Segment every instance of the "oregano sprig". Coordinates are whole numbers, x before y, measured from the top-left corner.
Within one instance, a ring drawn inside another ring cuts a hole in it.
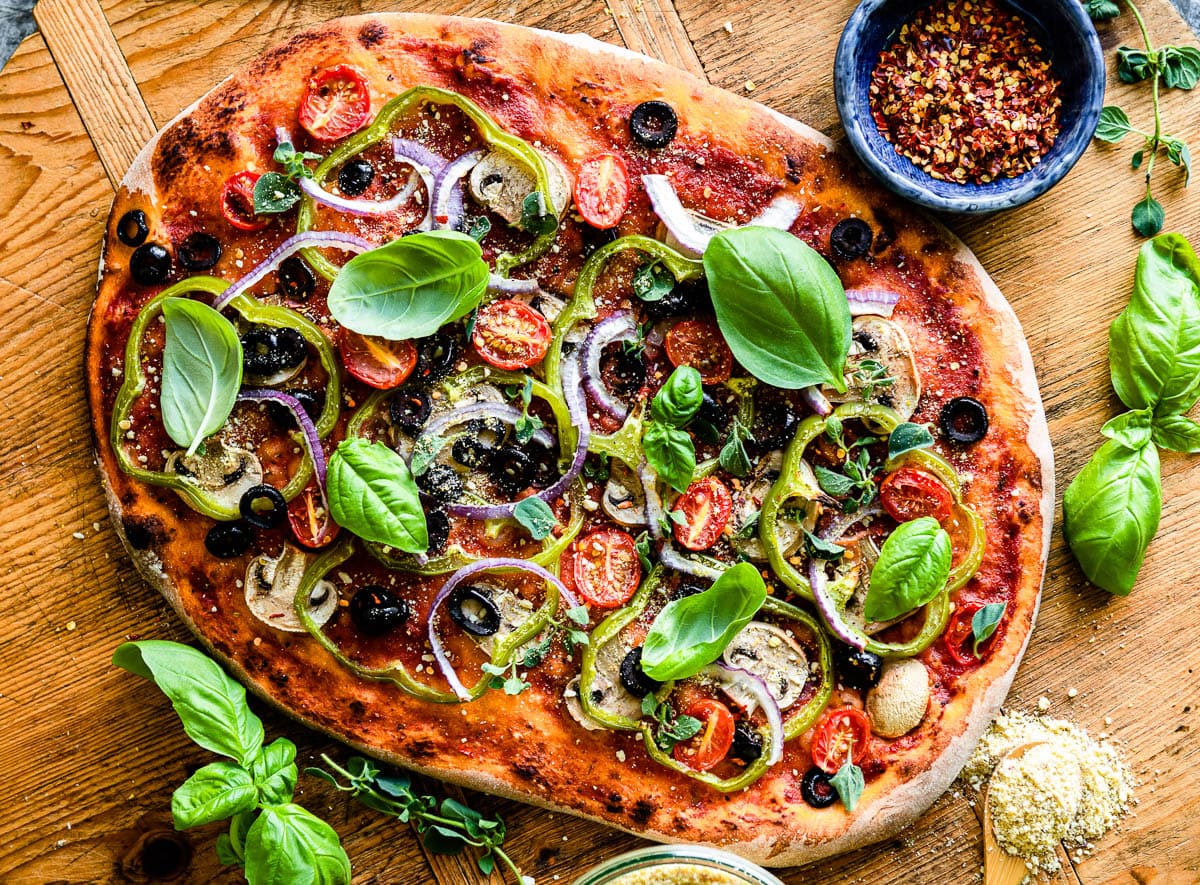
[[[258,215],[279,214],[288,210],[300,200],[301,194],[297,182],[301,178],[312,178],[314,174],[306,162],[321,160],[322,155],[307,151],[296,151],[291,142],[285,141],[279,143],[272,158],[283,167],[284,172],[270,171],[262,174],[254,184],[254,213]]]

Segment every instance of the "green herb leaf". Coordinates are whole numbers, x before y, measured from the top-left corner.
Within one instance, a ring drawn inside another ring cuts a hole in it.
[[[1174,165],[1182,167],[1185,172],[1185,188],[1190,182],[1191,160],[1190,148],[1181,140],[1169,137],[1165,142],[1169,159]]]
[[[410,468],[413,476],[420,476],[427,472],[446,443],[445,439],[439,436],[425,434],[419,437],[414,443],[411,458]]]
[[[365,540],[386,544],[405,552],[420,553],[428,548],[428,530],[417,487],[403,459],[386,445],[359,438],[343,440],[330,458],[327,471],[327,489],[331,514],[337,523]]]
[[[240,812],[252,811],[258,807],[257,791],[250,773],[237,764],[221,761],[203,766],[174,791],[171,804],[172,816],[176,830],[183,830],[229,818]]]
[[[755,511],[748,516],[742,526],[738,528],[735,537],[739,540],[748,540],[752,538],[756,535],[761,515],[761,509]]]
[[[702,403],[703,391],[701,375],[695,368],[688,366],[680,366],[673,371],[651,402],[651,415],[654,420],[673,427],[681,428],[694,418]]]
[[[1151,438],[1153,412],[1147,409],[1126,412],[1108,421],[1101,429],[1101,434],[1110,439],[1115,439],[1130,448],[1138,448],[1148,443]]]
[[[524,527],[528,530],[532,538],[536,540],[544,540],[559,523],[553,512],[547,503],[535,495],[520,500],[514,508],[514,518]]]
[[[289,804],[266,806],[250,828],[246,840],[246,874],[249,885],[297,885],[304,882],[313,885],[349,885],[351,874],[350,863],[335,831],[328,825],[299,805]]]
[[[831,562],[839,562],[847,551],[842,546],[822,539],[806,529],[803,530],[805,552],[810,558],[824,560]]]
[[[1158,234],[1161,230],[1165,221],[1165,211],[1161,205],[1154,197],[1147,193],[1144,199],[1135,205],[1131,215],[1131,223],[1136,232],[1143,237],[1152,237]]]
[[[548,630],[537,643],[526,648],[522,658],[521,665],[527,669],[531,669],[540,665],[549,653],[555,636],[553,630]]]
[[[865,788],[865,781],[861,768],[849,760],[839,768],[837,773],[830,778],[830,784],[834,787],[847,811],[853,811]]]
[[[244,862],[243,858],[237,854],[233,847],[232,840],[228,833],[222,833],[218,835],[215,845],[215,848],[218,859],[223,865],[230,866],[243,866]]]
[[[279,144],[273,154],[273,159],[278,163],[284,166],[286,177],[293,180],[303,177],[308,178],[313,178],[313,171],[305,165],[305,161],[318,161],[322,159],[322,155],[308,151],[297,152],[292,143],[284,141]]]
[[[461,318],[477,307],[486,291],[489,273],[478,242],[456,231],[436,230],[406,236],[351,258],[334,279],[328,295],[328,306],[334,318],[342,325],[360,334],[380,336],[392,340],[419,338],[436,333],[441,326]]]
[[[744,426],[739,419],[735,416],[726,442],[719,454],[718,460],[722,468],[732,475],[741,478],[746,477],[752,469],[753,465],[745,446],[747,442],[753,441],[753,437],[749,429]]]
[[[754,565],[740,562],[723,572],[709,588],[700,593],[670,602],[656,617],[643,644],[642,668],[647,675],[660,681],[680,679],[694,675],[721,655],[732,638],[751,620],[766,598],[765,583]]]
[[[582,627],[586,626],[590,620],[590,613],[586,605],[581,605],[568,609],[566,613],[568,618],[574,623]]]
[[[490,219],[485,216],[479,216],[473,221],[468,234],[469,237],[477,242],[481,242],[484,237],[491,231],[492,225]]]
[[[1102,109],[1094,138],[1110,143],[1116,143],[1122,140],[1129,132],[1134,131],[1127,114],[1118,106],[1107,106]]]
[[[243,353],[237,333],[230,321],[208,305],[190,299],[170,297],[161,304],[166,325],[160,401],[163,424],[172,440],[192,455],[204,440],[222,427],[232,412],[242,381]]]
[[[854,481],[842,474],[831,470],[821,465],[817,465],[814,469],[818,484],[822,491],[834,497],[843,497],[852,493],[856,487]]]
[[[922,517],[899,525],[883,544],[879,558],[872,570],[863,612],[868,620],[880,622],[894,619],[931,601],[945,586],[951,568],[952,548],[949,536],[933,517]]]
[[[683,493],[690,484],[695,471],[696,459],[694,444],[686,431],[659,422],[651,422],[646,428],[643,439],[643,448],[647,461],[660,477],[678,492]]]
[[[1140,149],[1132,155],[1131,161],[1131,165],[1134,170],[1136,170],[1140,168],[1144,160],[1145,153],[1144,149]]]
[[[1002,619],[1006,609],[1006,603],[990,603],[977,610],[972,618],[973,650],[975,657],[980,657],[979,649],[982,644],[992,637]]]
[[[898,425],[892,432],[888,439],[888,460],[894,459],[908,452],[933,446],[934,439],[928,428],[922,425],[906,422]]]
[[[299,769],[295,766],[296,745],[287,738],[280,737],[264,747],[249,767],[263,804],[283,804],[291,801],[294,793]]]
[[[513,696],[519,695],[525,690],[529,688],[529,683],[524,680],[514,672],[503,684],[503,689],[506,695]]]
[[[1152,440],[1159,447],[1173,451],[1185,453],[1200,453],[1200,424],[1183,415],[1168,415],[1154,422],[1152,432]]]
[[[526,376],[521,392],[522,408],[521,414],[514,426],[514,431],[517,442],[523,445],[531,440],[533,435],[544,426],[544,422],[536,416],[530,416],[528,410],[532,400],[532,377]]]
[[[1144,51],[1121,45],[1117,50],[1118,76],[1124,83],[1135,83],[1148,79],[1154,71],[1150,55]]]
[[[1169,88],[1175,88],[1183,90],[1192,90],[1200,80],[1200,49],[1189,46],[1167,46],[1158,50],[1159,66],[1164,84]]]
[[[267,172],[259,177],[254,186],[253,193],[253,208],[256,215],[280,214],[292,208],[301,198],[301,193],[297,183],[285,175],[275,172]]]
[[[703,262],[719,327],[738,361],[755,377],[778,388],[793,389],[826,384],[843,393],[847,388],[843,374],[850,343],[851,321],[844,289],[835,271],[817,252],[792,235],[775,229],[751,226],[717,233],[704,253]]]
[[[661,300],[673,291],[676,284],[674,276],[657,262],[649,262],[639,267],[632,279],[632,289],[639,299],[645,302],[656,302]]]
[[[653,567],[651,559],[651,547],[649,535],[647,531],[642,531],[635,540],[635,546],[644,574],[649,574]]]
[[[1089,17],[1096,21],[1101,21],[1114,18],[1119,15],[1120,9],[1115,0],[1084,0],[1084,6]]]
[[[521,219],[519,223],[519,228],[536,237],[555,230],[558,225],[558,219],[548,205],[541,191],[533,191],[525,197],[522,203]]]

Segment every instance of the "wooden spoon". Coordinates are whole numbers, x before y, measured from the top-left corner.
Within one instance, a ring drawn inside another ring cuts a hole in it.
[[[983,795],[984,809],[983,832],[984,836],[984,885],[1019,885],[1028,874],[1027,866],[1021,857],[1007,853],[996,841],[989,798],[990,782],[989,789],[985,790]],[[1020,758],[1026,751],[1044,742],[1031,742],[1014,748],[998,761],[996,768],[1006,760]]]

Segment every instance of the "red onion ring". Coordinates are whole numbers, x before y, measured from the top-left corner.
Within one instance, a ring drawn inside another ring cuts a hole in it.
[[[482,159],[486,152],[481,149],[467,152],[452,161],[435,177],[432,194],[432,205],[434,228],[458,229],[464,217],[464,195],[461,183],[462,177]]]
[[[456,408],[441,415],[427,424],[420,435],[421,438],[432,436],[441,436],[446,429],[473,419],[493,417],[509,425],[515,425],[521,416],[522,412],[509,404],[490,402],[478,402]],[[533,434],[532,438],[548,448],[552,447],[554,443],[553,438],[547,429],[541,428]]]
[[[655,213],[682,247],[696,256],[702,255],[711,240],[722,228],[699,222],[682,204],[669,177],[662,175],[642,175],[642,182]],[[784,230],[789,230],[801,211],[801,206],[788,196],[778,196],[746,225],[766,226]]]
[[[380,200],[356,198],[348,198],[333,194],[320,187],[314,179],[303,177],[298,180],[298,187],[315,202],[347,214],[358,216],[375,216],[394,212],[409,201],[416,190],[416,185],[420,177],[420,172],[414,169],[407,184],[394,195],[386,200]]]
[[[839,608],[828,592],[828,584],[824,569],[824,560],[809,559],[807,574],[817,610],[829,631],[840,640],[857,649],[864,650],[866,643],[864,638],[846,623]]]
[[[464,580],[480,572],[501,569],[525,571],[543,579],[557,588],[561,602],[568,602],[570,608],[579,607],[579,600],[568,590],[560,579],[544,568],[526,560],[511,558],[492,558],[477,561],[458,570],[446,581],[433,600],[427,618],[428,641],[439,670],[459,699],[465,701],[470,700],[470,692],[463,684],[449,661],[434,625],[435,616],[441,605]]]
[[[874,315],[890,318],[900,298],[899,294],[893,291],[874,287],[866,287],[846,290],[846,294],[851,316]]]
[[[581,364],[583,335],[573,331],[566,336],[566,343],[572,344],[575,350],[563,357],[561,369],[561,380],[564,398],[572,418],[573,425],[590,434],[590,422],[587,412],[587,405],[582,382],[582,369]]]
[[[768,767],[777,764],[783,758],[785,729],[782,713],[777,702],[762,679],[746,670],[728,666],[720,661],[705,670],[707,674],[714,677],[719,681],[735,684],[756,700],[764,713],[771,731],[771,740],[767,762]]]
[[[305,448],[312,462],[318,490],[322,505],[328,514],[329,508],[326,486],[327,464],[325,454],[317,428],[297,398],[284,392],[266,389],[248,389],[239,392],[238,397],[240,401],[274,402],[287,408],[295,418],[301,430]]]
[[[664,514],[661,498],[658,493],[657,485],[658,479],[656,471],[649,465],[647,461],[643,460],[638,469],[638,477],[642,484],[646,503],[646,516],[651,537],[657,540],[663,540],[664,536],[661,526]]]
[[[364,252],[374,248],[366,240],[355,235],[333,231],[307,231],[290,237],[279,246],[261,263],[215,298],[212,307],[219,311],[225,307],[237,296],[255,285],[276,269],[283,260],[299,250],[314,247],[326,247],[354,253]]]
[[[541,287],[536,279],[513,279],[499,276],[498,274],[493,273],[489,275],[488,290],[511,295],[531,295],[541,292]]]
[[[583,343],[582,364],[584,386],[599,408],[615,419],[624,420],[629,412],[629,407],[612,396],[602,379],[600,364],[603,351],[609,344],[636,340],[637,328],[631,312],[621,311],[611,315],[592,327]]]
[[[426,215],[415,229],[425,231],[433,228],[433,206],[436,177],[443,173],[447,165],[446,159],[434,153],[419,142],[411,139],[393,138],[394,158],[411,166],[421,178],[425,187],[427,199]]]
[[[667,540],[664,544],[659,555],[659,561],[666,567],[687,575],[709,581],[714,581],[722,575],[725,569],[715,567],[686,556],[676,549],[671,541]]]
[[[843,537],[847,531],[862,521],[883,515],[883,509],[877,500],[869,506],[851,514],[844,514],[835,519],[822,531],[817,534],[821,540],[835,543]]]
[[[833,413],[833,406],[821,391],[818,386],[810,386],[801,389],[800,394],[802,399],[816,415],[823,417],[827,417]]]

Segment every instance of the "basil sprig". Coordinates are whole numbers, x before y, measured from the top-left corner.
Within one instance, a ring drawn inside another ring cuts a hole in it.
[[[689,366],[681,366],[675,369],[651,402],[651,421],[647,423],[642,442],[647,461],[659,476],[678,492],[684,492],[690,484],[696,467],[695,446],[688,432],[683,429],[695,416],[700,408],[703,396],[701,373]]]
[[[163,423],[168,434],[175,443],[186,448],[189,455],[195,452],[204,440],[223,426],[233,409],[242,380],[243,352],[237,333],[230,321],[208,305],[186,298],[170,297],[163,301],[162,308],[166,326],[160,404]]]
[[[883,544],[879,557],[871,573],[870,582],[864,605],[864,615],[869,620],[879,622],[895,619],[931,601],[946,585],[952,562],[952,545],[948,534],[933,517],[922,517],[899,525]]]
[[[973,653],[976,658],[980,657],[979,647],[993,636],[1006,611],[1006,603],[989,603],[977,610],[972,617]]]
[[[301,193],[297,183],[299,178],[314,178],[313,170],[306,165],[306,161],[318,161],[322,159],[322,155],[307,151],[298,152],[290,142],[281,142],[274,151],[273,159],[284,167],[284,172],[269,171],[261,175],[255,183],[253,192],[254,214],[259,215],[279,214],[288,210],[300,200]]]
[[[365,540],[385,544],[407,553],[423,553],[428,547],[428,529],[418,490],[407,465],[399,455],[382,443],[357,438],[343,440],[330,458],[327,471],[327,490],[331,515],[337,523]]]

